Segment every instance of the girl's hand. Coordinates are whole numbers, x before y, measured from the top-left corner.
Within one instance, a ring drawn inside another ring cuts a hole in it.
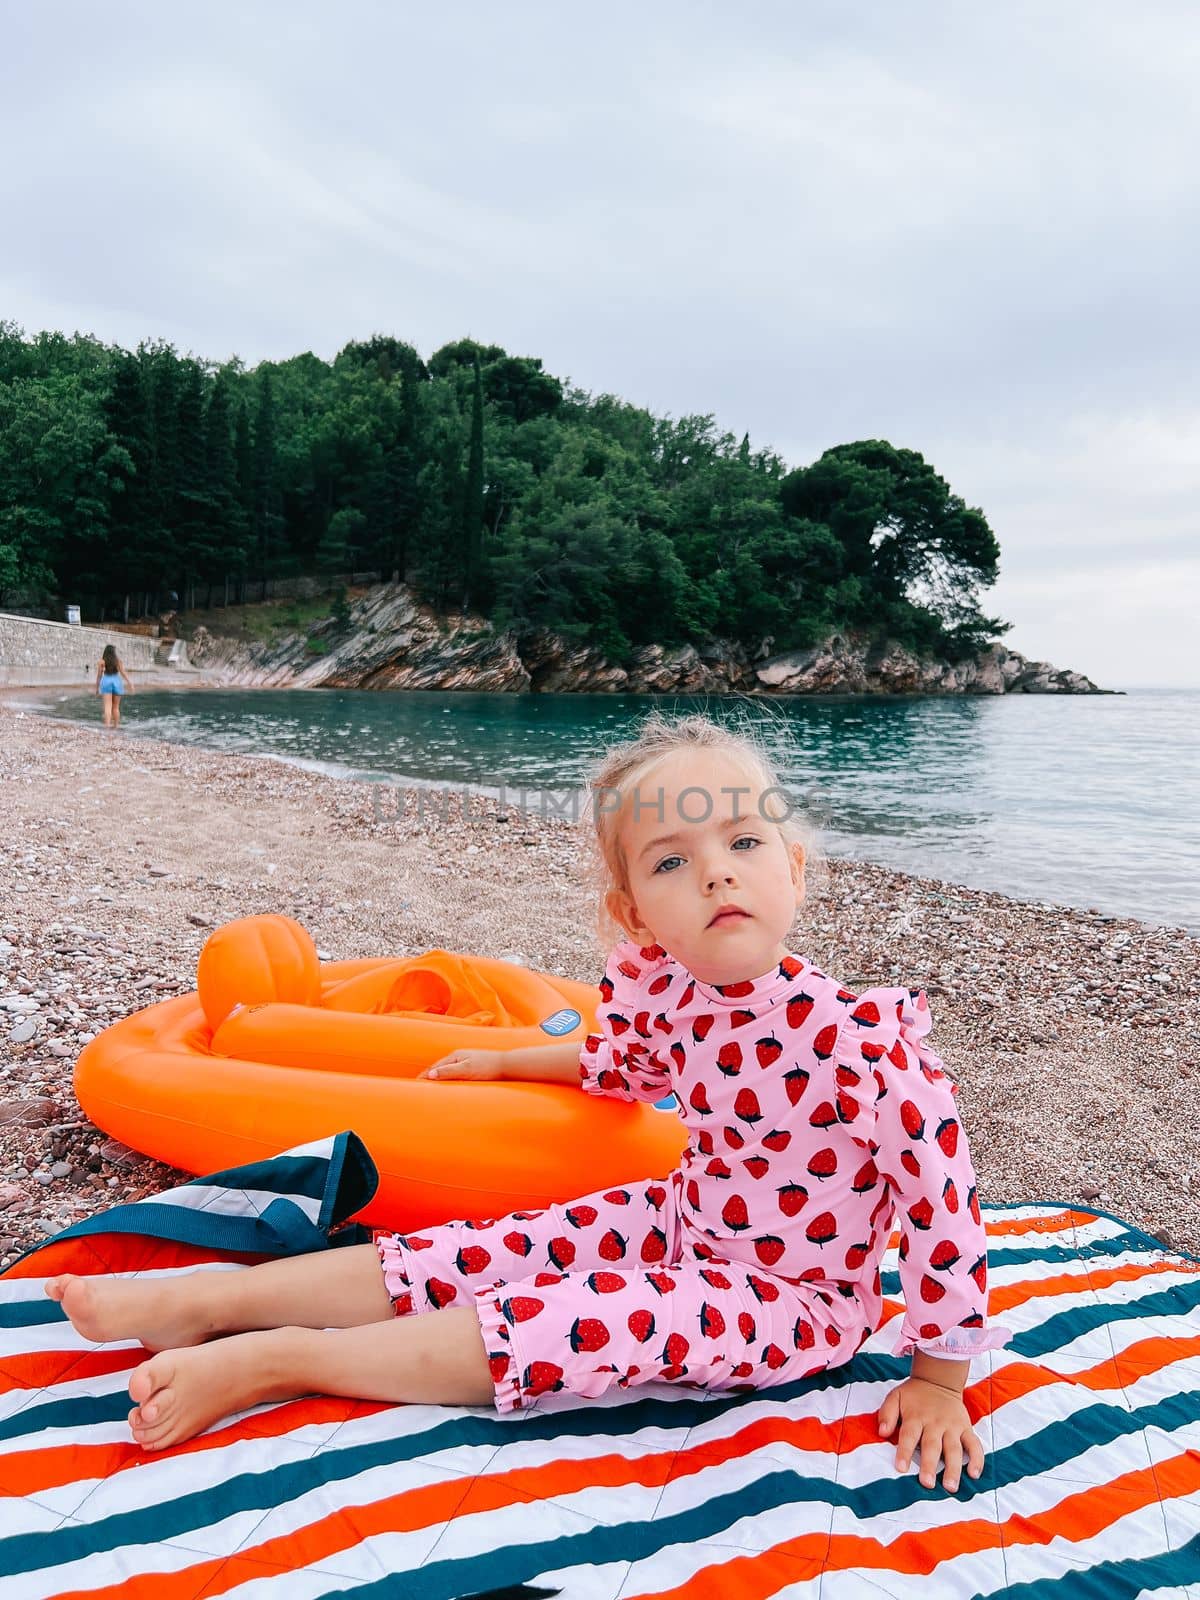
[[[504,1077],[504,1052],[462,1049],[452,1052],[420,1073],[418,1077],[439,1080],[474,1080],[479,1081],[498,1080]]]
[[[952,1494],[959,1488],[965,1448],[968,1475],[976,1480],[983,1470],[984,1452],[961,1397],[935,1383],[912,1376],[888,1394],[878,1414],[879,1431],[885,1438],[892,1435],[900,1423],[895,1464],[898,1471],[907,1471],[915,1449],[920,1455],[919,1480],[927,1490],[936,1487],[938,1461],[944,1459],[943,1487]]]

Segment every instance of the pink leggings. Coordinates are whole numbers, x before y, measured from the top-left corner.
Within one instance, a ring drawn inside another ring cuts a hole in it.
[[[707,1390],[762,1388],[807,1376],[848,1361],[870,1332],[859,1300],[823,1286],[775,1278],[757,1265],[709,1256],[710,1244],[679,1214],[680,1173],[660,1181],[640,1182],[534,1212],[516,1212],[493,1222],[454,1221],[408,1235],[377,1233],[376,1238],[389,1294],[399,1315],[473,1303],[480,1322],[500,1413],[528,1409],[544,1394],[562,1391],[588,1398],[659,1379]]]

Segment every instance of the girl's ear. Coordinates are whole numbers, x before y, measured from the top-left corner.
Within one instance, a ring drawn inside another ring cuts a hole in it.
[[[614,888],[605,893],[605,906],[609,915],[625,932],[633,941],[643,945],[652,941],[648,936],[650,931],[641,924],[637,908],[626,890]]]
[[[791,845],[789,852],[789,861],[792,881],[796,892],[796,905],[802,904],[805,898],[806,888],[805,872],[806,862],[806,852],[802,844],[796,842]]]

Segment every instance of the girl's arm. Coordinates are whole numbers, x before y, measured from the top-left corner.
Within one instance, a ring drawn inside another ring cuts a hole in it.
[[[103,662],[100,662],[97,667],[94,683],[94,690],[98,695],[100,682],[103,673]]]
[[[578,1042],[564,1042],[520,1050],[460,1050],[451,1053],[420,1073],[419,1077],[441,1080],[500,1080],[560,1083],[580,1086],[580,1047]]]
[[[133,684],[128,675],[122,667],[121,669],[121,676],[129,693],[133,693],[135,692]]]

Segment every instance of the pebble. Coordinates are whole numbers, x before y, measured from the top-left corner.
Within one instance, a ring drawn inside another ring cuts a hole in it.
[[[36,1036],[38,1029],[38,1022],[32,1019],[28,1019],[18,1024],[9,1034],[10,1043],[19,1045],[29,1042]]]
[[[0,1095],[0,1183],[16,1184],[27,1197],[7,1208],[15,1250],[33,1241],[33,1218],[47,1218],[45,1178],[61,1163],[72,1175],[52,1192],[84,1210],[160,1191],[181,1178],[84,1123],[71,1094],[72,1057],[104,1027],[160,998],[193,990],[201,931],[256,911],[287,911],[309,928],[323,961],[458,947],[594,983],[602,961],[577,827],[454,797],[445,816],[418,817],[418,791],[394,787],[384,808],[371,805],[375,786],[254,760],[145,741],[145,781],[130,787],[129,751],[108,747],[93,728],[9,717],[0,744]],[[983,1200],[1018,1201],[1053,1192],[1092,1197],[1147,1231],[1166,1229],[1175,1246],[1200,1255],[1200,1057],[1200,942],[1181,930],[1039,906],[866,863],[833,860],[818,868],[792,944],[851,986],[887,982],[926,987],[933,997],[934,1044],[956,1074]],[[120,834],[101,834],[88,785],[125,785],[128,823]],[[33,1020],[38,1032],[18,1050],[6,1048],[10,1031]],[[59,1129],[47,1168],[48,1123]]]

